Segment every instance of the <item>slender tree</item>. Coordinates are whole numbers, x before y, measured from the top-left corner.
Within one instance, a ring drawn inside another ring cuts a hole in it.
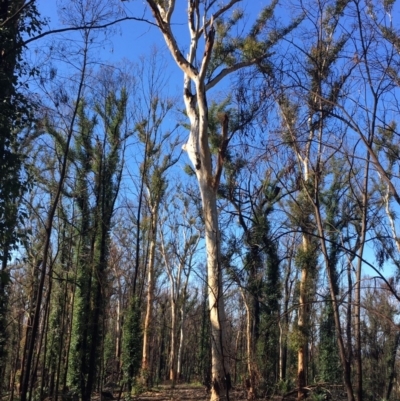
[[[207,98],[207,92],[218,84],[224,77],[241,69],[264,61],[268,54],[269,49],[283,37],[289,29],[274,31],[267,40],[262,40],[267,21],[271,19],[276,2],[264,8],[247,37],[238,39],[230,36],[231,28],[244,16],[240,10],[235,11],[232,18],[224,20],[224,16],[240,1],[232,0],[218,7],[213,7],[214,3],[188,2],[187,15],[190,43],[187,58],[183,55],[177,42],[177,38],[172,29],[172,22],[176,1],[172,0],[162,3],[151,0],[147,2],[174,60],[184,74],[184,85],[183,96],[187,115],[190,122],[190,134],[185,147],[195,172],[201,195],[207,254],[207,272],[212,339],[212,379],[211,400],[228,399],[231,382],[229,363],[230,355],[227,339],[227,323],[223,296],[220,245],[221,241],[219,227],[217,205],[217,192],[221,176],[226,148],[228,144],[228,113],[221,117],[223,121],[219,151],[214,170],[210,149]],[[238,50],[232,52],[233,47]],[[203,55],[198,54],[204,50]]]
[[[189,279],[192,268],[193,262],[200,240],[199,230],[195,222],[196,218],[191,212],[190,201],[187,197],[182,199],[181,195],[173,195],[169,197],[167,202],[172,201],[173,208],[171,211],[171,205],[164,204],[163,218],[161,222],[162,229],[160,230],[161,244],[161,251],[164,262],[164,266],[170,282],[171,327],[171,338],[169,362],[169,378],[172,382],[173,387],[177,379],[178,381],[182,372],[182,352],[185,333],[186,304],[188,300],[188,289]],[[176,189],[180,192],[180,186]],[[175,202],[172,197],[176,197]]]
[[[127,95],[126,90],[122,88],[119,99],[114,92],[106,95],[103,104],[95,103],[95,114],[90,120],[87,116],[87,107],[82,99],[78,112],[79,135],[77,139],[77,177],[76,196],[81,215],[81,225],[80,229],[81,243],[77,259],[78,266],[77,283],[74,310],[73,339],[70,358],[69,381],[72,387],[79,389],[82,399],[89,400],[99,371],[98,364],[100,345],[104,335],[101,330],[103,326],[102,319],[105,307],[105,301],[104,297],[107,292],[107,279],[106,272],[109,253],[110,229],[114,208],[120,185],[122,167],[121,162],[121,149],[123,137],[123,126],[127,103]],[[103,123],[103,138],[96,137],[95,131],[97,120],[97,116]],[[93,177],[95,185],[92,194],[89,187]]]

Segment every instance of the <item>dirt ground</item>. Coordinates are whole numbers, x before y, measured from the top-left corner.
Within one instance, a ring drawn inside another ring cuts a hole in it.
[[[138,401],[205,401],[209,399],[209,396],[206,392],[203,386],[197,385],[179,384],[173,389],[168,385],[162,385],[150,392],[147,392],[138,396]],[[231,400],[246,400],[246,397],[243,391],[234,390],[230,392]]]
[[[207,394],[203,386],[199,385],[183,384],[177,384],[173,390],[169,384],[165,384],[157,387],[150,391],[144,393],[137,396],[136,401],[205,401],[209,400],[209,394]],[[343,387],[341,386],[312,386],[308,399],[317,399],[335,401],[339,401],[346,400]],[[261,398],[259,400],[272,401],[295,401],[296,399],[297,392],[293,391],[284,396],[280,395]],[[242,388],[236,388],[230,392],[230,401],[247,401],[247,394]],[[323,388],[325,391],[325,395],[319,394],[319,397],[313,396],[314,391],[318,388]]]
[[[137,396],[137,401],[205,401],[209,400],[209,394],[207,394],[203,386],[186,384],[177,384],[173,390],[170,385],[162,385],[148,392],[146,392]],[[230,401],[243,401],[247,400],[246,393],[243,389],[237,388],[230,391]],[[283,396],[278,396],[267,399],[271,401],[281,401]],[[294,398],[288,397],[284,401],[289,401],[294,400]]]

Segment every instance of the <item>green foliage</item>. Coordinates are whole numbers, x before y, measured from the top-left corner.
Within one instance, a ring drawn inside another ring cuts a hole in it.
[[[295,259],[296,263],[297,266],[302,269],[304,268],[309,270],[311,272],[315,272],[317,265],[317,259],[318,255],[317,250],[318,249],[315,245],[313,246],[308,249],[298,248]]]
[[[275,0],[274,0],[267,6],[261,11],[258,17],[252,27],[249,33],[250,38],[251,37],[255,37],[259,35],[263,30],[267,22],[271,20],[272,19],[274,15],[274,11],[279,1]]]
[[[143,180],[151,196],[150,197],[151,208],[157,208],[165,194],[168,186],[168,182],[166,176],[166,171],[178,161],[179,157],[174,157],[174,149],[177,145],[177,140],[171,141],[172,133],[167,131],[163,134],[161,125],[166,115],[171,109],[173,104],[169,99],[165,100],[161,100],[156,97],[151,102],[151,112],[150,118],[142,120],[136,124],[135,131],[140,141],[144,146],[144,159],[140,167]],[[169,143],[169,149],[166,150],[164,144]],[[187,173],[190,174],[190,170],[186,168]]]
[[[253,198],[252,213],[250,218],[251,226],[247,229],[245,242],[247,250],[245,257],[244,269],[247,273],[247,279],[246,288],[249,293],[254,322],[254,338],[256,353],[256,368],[262,378],[261,389],[270,391],[276,380],[275,374],[279,358],[279,353],[276,346],[279,336],[279,329],[277,323],[279,316],[279,301],[281,297],[280,274],[280,262],[277,245],[273,238],[270,227],[270,216],[273,210],[273,206],[277,199],[280,190],[273,182],[265,181],[258,192],[258,196]]]
[[[339,352],[337,342],[336,330],[334,320],[332,305],[327,298],[321,318],[320,331],[319,356],[319,376],[323,382],[328,382],[333,384],[337,384],[341,383],[343,373],[340,361]]]
[[[322,391],[318,391],[320,392],[313,392],[311,395],[311,401],[324,401],[326,400],[328,396],[326,392]]]
[[[233,34],[238,24],[245,16],[244,11],[237,7],[229,17],[224,18],[220,17],[215,21],[215,31],[216,31],[212,57],[208,71],[208,78],[211,78],[214,72],[225,66],[230,67],[238,63],[245,61],[257,62],[261,66],[267,66],[266,61],[271,54],[273,46],[294,29],[301,22],[302,18],[295,19],[289,24],[282,28],[269,29],[268,34],[266,28],[269,22],[273,20],[275,9],[278,3],[278,0],[273,0],[270,4],[263,8],[253,25],[251,26],[247,35],[241,35]]]
[[[283,139],[288,145],[292,147],[296,146],[296,141],[295,143],[296,136],[295,136],[298,131],[296,126],[298,119],[298,113],[299,105],[294,103],[283,93],[278,100],[278,104],[280,108],[280,112],[282,117],[284,121],[284,130],[282,133]]]
[[[134,378],[132,388],[130,392],[130,394],[131,398],[135,399],[140,395],[144,393],[147,389],[147,387],[145,383],[148,378],[148,373],[143,373],[141,378],[140,379],[136,378]]]
[[[397,368],[396,357],[400,343],[400,335],[393,323],[398,317],[399,313],[393,298],[390,293],[384,285],[378,287],[372,279],[366,292],[364,301],[365,309],[365,315],[362,322],[362,339],[363,343],[367,344],[363,356],[364,389],[365,395],[365,399],[373,401],[377,399],[386,398],[392,399],[391,393],[394,389],[395,372]],[[389,385],[393,388],[389,392]]]
[[[76,138],[74,155],[76,167],[76,178],[75,195],[80,217],[79,232],[80,244],[75,250],[77,267],[76,288],[68,374],[68,385],[84,397],[91,393],[97,371],[100,346],[103,334],[101,319],[105,306],[105,295],[108,285],[106,278],[106,272],[109,253],[109,243],[111,224],[116,198],[118,194],[121,175],[120,155],[121,151],[122,125],[125,116],[127,101],[127,92],[123,88],[118,99],[115,93],[110,93],[106,96],[104,105],[95,104],[93,117],[87,117],[91,111],[83,99],[78,106],[78,134]],[[98,118],[103,124],[103,141],[94,132],[98,125]]]
[[[21,171],[25,157],[19,149],[20,132],[33,123],[32,104],[22,91],[26,85],[21,83],[22,76],[33,75],[37,72],[31,69],[23,59],[23,35],[31,35],[40,32],[42,23],[40,19],[34,1],[18,13],[21,1],[3,1],[0,7],[0,20],[6,20],[17,12],[16,16],[0,27],[0,48],[1,52],[0,67],[0,102],[1,106],[0,115],[0,212],[0,258],[3,268],[11,257],[11,252],[15,247],[22,233],[16,230],[17,224],[26,217],[24,212],[20,210],[19,203],[22,195],[29,187],[29,181],[23,177]]]
[[[290,379],[286,379],[288,380],[281,380],[277,383],[276,387],[278,391],[279,394],[285,394],[289,392],[294,387],[293,384]]]
[[[386,125],[378,127],[377,134],[374,139],[376,151],[379,153],[383,153],[388,163],[388,169],[390,173],[400,157],[400,144],[396,137],[398,136],[397,129],[397,122],[393,121]]]
[[[226,113],[229,115],[230,114],[229,105],[231,101],[231,97],[227,97],[223,102],[217,103],[213,101],[209,107],[208,112],[208,127],[210,148],[212,153],[216,154],[222,145],[222,135],[221,137],[222,122]],[[228,158],[230,156],[226,155]]]
[[[302,327],[299,327],[297,323],[294,323],[293,327],[291,331],[288,336],[288,345],[291,350],[293,350],[293,352],[297,353],[300,348],[306,343],[307,343],[309,336],[309,327],[306,325]]]
[[[383,26],[381,24],[380,29],[382,34],[384,38],[393,44],[397,49],[400,48],[400,37],[398,33],[393,27]]]
[[[142,355],[142,339],[141,316],[141,309],[139,301],[137,297],[132,297],[128,309],[126,312],[125,321],[123,328],[122,355],[123,379],[126,384],[127,384],[129,392],[139,384],[136,381],[136,377],[140,371]]]
[[[26,212],[20,209],[21,196],[29,189],[30,181],[27,177],[23,177],[22,170],[25,157],[20,149],[20,135],[22,130],[31,125],[33,121],[32,114],[33,107],[29,99],[23,94],[26,84],[21,82],[24,76],[33,76],[36,72],[23,59],[24,37],[40,32],[42,23],[36,8],[36,2],[30,2],[27,7],[20,8],[24,1],[15,1],[7,0],[1,2],[0,7],[0,118],[0,269],[1,273],[0,278],[0,376],[3,377],[3,371],[6,359],[6,315],[8,308],[8,295],[7,288],[10,283],[10,275],[6,268],[12,256],[12,252],[18,248],[18,242],[26,239],[26,234],[17,228],[26,219]]]

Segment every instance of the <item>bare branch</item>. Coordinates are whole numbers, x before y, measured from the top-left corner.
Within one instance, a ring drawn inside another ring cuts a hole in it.
[[[373,163],[378,172],[388,186],[388,189],[398,204],[400,205],[400,196],[390,178],[380,162],[375,152],[367,139],[357,124],[345,109],[343,106],[339,106],[347,118],[344,117],[335,113],[330,114],[346,124],[357,133],[367,149],[371,157]]]
[[[230,9],[235,4],[240,2],[242,0],[231,0],[229,3],[219,9],[213,14],[209,20],[205,22],[203,27],[198,31],[198,38],[203,34],[204,30],[211,26],[213,21],[217,20],[220,16]]]
[[[205,47],[204,54],[202,59],[202,63],[200,68],[199,77],[200,80],[203,80],[206,74],[209,63],[211,58],[214,42],[215,35],[215,31],[214,27],[211,27],[210,31],[208,32]]]
[[[241,62],[236,64],[231,67],[225,68],[216,76],[210,81],[206,84],[205,89],[206,91],[212,88],[228,75],[243,68],[253,65],[260,61],[261,58],[256,58],[258,59],[254,59],[246,61]]]
[[[153,15],[157,22],[157,25],[161,31],[163,35],[167,45],[175,61],[184,73],[193,79],[198,75],[196,68],[187,61],[179,49],[178,45],[174,36],[171,30],[171,27],[169,23],[162,15],[160,11],[160,8],[157,3],[153,0],[146,0],[152,11]]]
[[[120,22],[133,20],[136,21],[146,22],[147,23],[154,26],[158,25],[148,20],[143,18],[133,17],[124,17],[118,19],[111,22],[100,25],[92,25],[86,24],[81,26],[56,29],[44,32],[34,37],[30,38],[23,42],[21,46],[25,46],[32,42],[52,34],[62,33],[87,29],[103,29],[115,25]]]

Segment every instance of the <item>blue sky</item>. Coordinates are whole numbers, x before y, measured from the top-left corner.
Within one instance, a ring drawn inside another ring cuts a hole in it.
[[[138,60],[140,56],[147,56],[155,46],[168,61],[168,69],[164,72],[169,77],[169,88],[170,94],[176,94],[179,96],[182,90],[182,73],[172,59],[166,47],[161,34],[156,28],[143,22],[128,21],[121,23],[112,30],[112,35],[104,45],[98,48],[99,50],[98,58],[105,64],[111,64],[120,62],[125,59],[134,62]],[[174,27],[175,32],[179,32],[177,36],[182,50],[188,45],[187,29],[184,10],[187,3],[184,1],[178,1],[177,11],[182,10],[182,12],[177,14]],[[57,13],[57,2],[46,0],[38,0],[39,10],[43,16],[50,18],[49,29],[56,29],[61,27]],[[144,10],[143,3],[137,0],[121,3],[121,5],[126,8],[128,15],[140,17],[144,16],[152,21],[152,16],[147,13],[143,14]],[[244,1],[246,11],[253,17],[257,14],[260,9],[269,2],[264,1]],[[45,46],[49,37],[39,42],[35,42],[35,46]],[[281,12],[282,20],[289,20],[289,13]],[[366,257],[373,254],[371,248],[367,245]],[[367,268],[368,274],[375,275],[375,273]],[[229,85],[229,79],[225,80],[224,85]],[[184,155],[182,164],[188,160]],[[74,33],[66,35],[73,37]],[[385,271],[391,270],[386,266]]]
[[[133,61],[142,55],[149,53],[152,48],[156,47],[167,54],[168,52],[161,34],[156,27],[150,25],[144,22],[128,21],[120,23],[112,29],[113,35],[109,37],[109,41],[99,56],[106,62],[114,63],[124,59],[128,59]],[[173,22],[173,30],[180,46],[184,53],[189,43],[186,14],[187,1],[177,1]],[[57,12],[58,5],[69,1],[68,0],[58,1],[42,0],[38,0],[38,7],[42,16],[49,18],[49,29],[56,29],[62,27]],[[116,1],[115,5],[121,7],[126,15],[147,19],[153,22],[153,17],[145,5],[145,1],[130,0],[121,2]],[[231,9],[233,10],[238,7],[244,8],[246,14],[245,21],[253,21],[263,7],[269,4],[269,1],[250,1],[246,0],[240,2]],[[281,15],[283,22],[291,17],[287,12],[278,11],[278,15]],[[180,71],[171,58],[171,70],[175,72]],[[75,34],[69,33],[69,37]]]

